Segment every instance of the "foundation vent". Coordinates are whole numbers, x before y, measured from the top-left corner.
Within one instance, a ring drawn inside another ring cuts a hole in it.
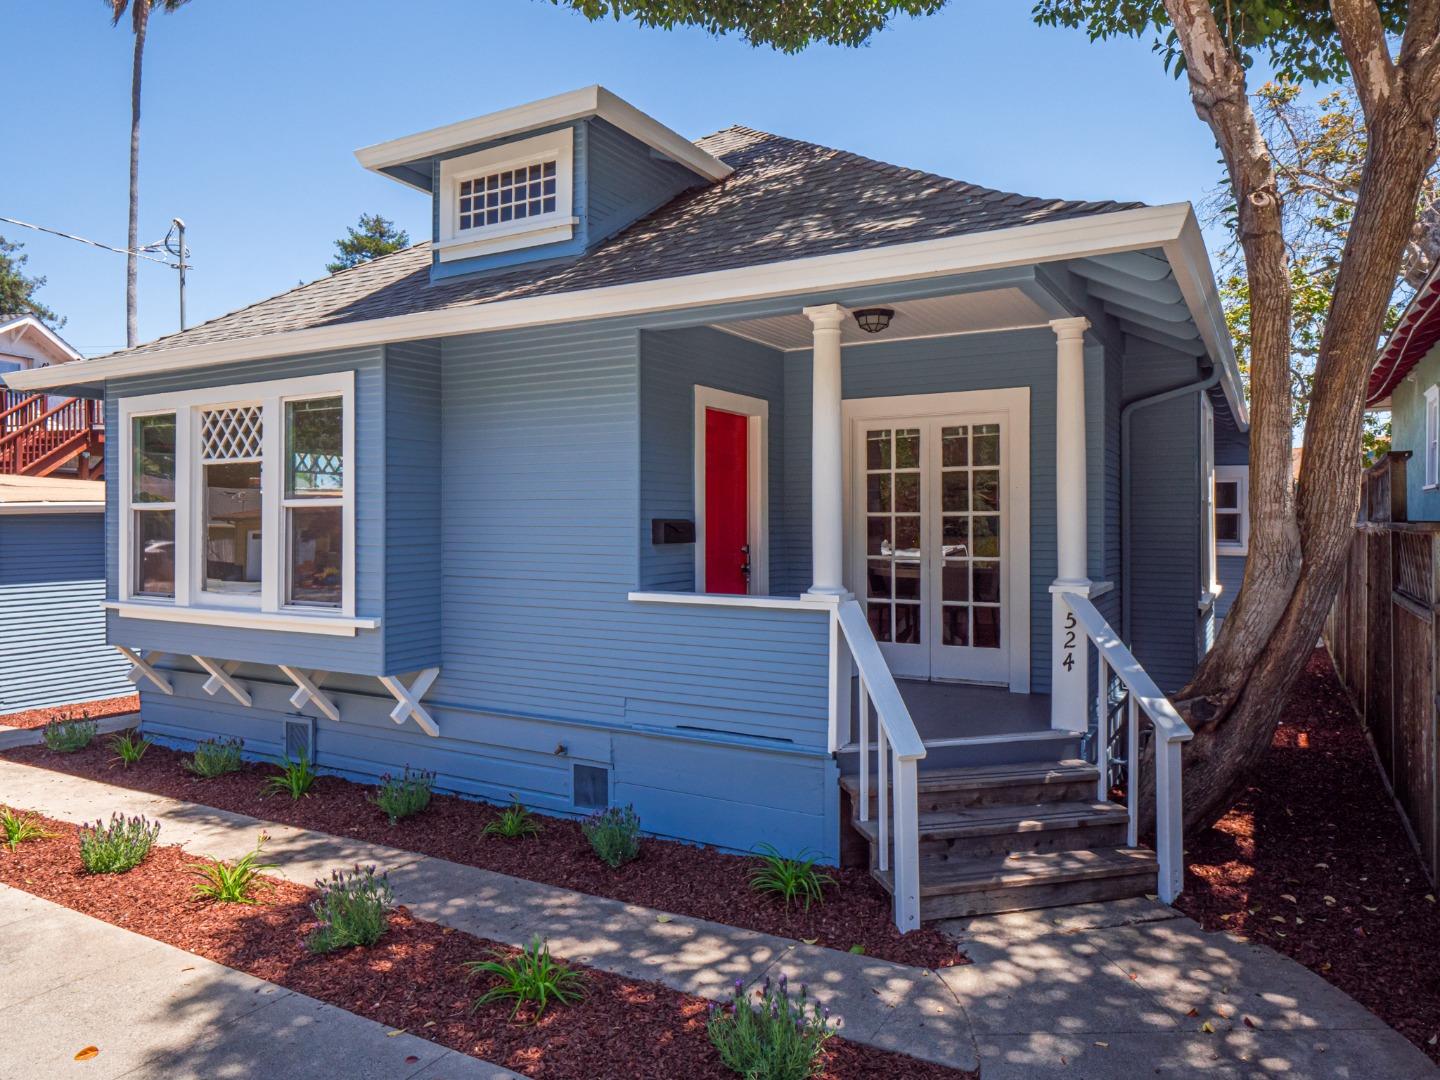
[[[580,764],[573,764],[573,804],[578,809],[605,809],[609,804],[609,770],[602,767]]]
[[[297,761],[303,760],[314,764],[314,747],[315,721],[309,717],[298,719],[287,719],[284,723],[284,752],[289,759]]]

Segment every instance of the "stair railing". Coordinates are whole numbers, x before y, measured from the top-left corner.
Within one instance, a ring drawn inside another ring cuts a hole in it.
[[[918,830],[918,762],[927,752],[859,603],[852,598],[840,600],[834,611],[836,649],[843,640],[854,663],[859,683],[859,816],[861,821],[870,820],[871,766],[870,715],[873,704],[876,721],[875,760],[878,773],[873,786],[876,796],[879,841],[876,846],[879,870],[893,870],[894,920],[902,933],[920,927],[919,839]],[[835,664],[831,672],[844,671],[844,665]],[[847,686],[833,689],[848,696]]]
[[[1109,801],[1111,745],[1119,734],[1117,723],[1124,725],[1128,845],[1137,846],[1140,779],[1140,731],[1142,720],[1148,721],[1154,731],[1154,761],[1156,784],[1155,847],[1158,864],[1158,893],[1162,901],[1170,903],[1182,892],[1184,868],[1183,851],[1182,744],[1194,738],[1192,731],[1089,598],[1073,593],[1059,593],[1094,648],[1098,660],[1096,762],[1099,772],[1097,799]],[[1122,709],[1111,709],[1111,674],[1122,684],[1126,692]]]
[[[30,402],[22,402],[15,411],[17,415],[25,415],[27,419],[4,430],[0,435],[0,473],[26,474],[30,466],[64,443],[92,430],[98,417],[103,417],[103,409],[97,401],[71,397],[52,408],[33,414],[19,412],[28,406]],[[36,395],[36,400],[44,403],[45,395]]]

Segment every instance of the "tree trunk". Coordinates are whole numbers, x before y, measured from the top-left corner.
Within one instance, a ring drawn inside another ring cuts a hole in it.
[[[139,234],[138,229],[139,152],[140,148],[141,90],[143,55],[151,0],[134,0],[134,42],[131,101],[132,109],[129,168],[129,199],[126,274],[126,347],[134,347],[138,342],[138,303],[137,299]]]
[[[1253,661],[1213,717],[1190,709],[1196,737],[1184,754],[1185,815],[1187,831],[1205,827],[1232,805],[1248,776],[1268,748],[1288,692],[1312,652],[1339,585],[1351,539],[1360,491],[1359,452],[1366,386],[1403,249],[1415,211],[1415,197],[1434,148],[1433,118],[1420,117],[1399,101],[1372,124],[1366,165],[1354,220],[1348,234],[1319,356],[1304,441],[1305,450],[1296,502],[1303,562],[1278,624],[1263,637],[1233,636],[1231,645],[1252,648]],[[1200,685],[1210,676],[1208,660],[1195,680]],[[1145,797],[1153,805],[1152,784],[1146,783]],[[1243,589],[1253,588],[1248,572]]]

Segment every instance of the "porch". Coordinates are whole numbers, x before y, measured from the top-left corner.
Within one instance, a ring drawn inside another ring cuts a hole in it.
[[[827,613],[830,619],[828,737],[846,795],[841,811],[876,876],[895,894],[897,922],[1156,891],[1169,899],[1179,888],[1178,747],[1189,733],[1111,626],[1120,598],[1105,572],[1118,566],[1116,481],[1107,473],[1118,366],[1115,326],[1203,354],[1194,326],[1141,327],[1144,280],[1136,274],[1132,313],[1120,287],[1100,306],[1077,299],[1040,268],[1026,268],[948,290],[930,283],[921,296],[870,291],[860,303],[813,305],[788,313],[641,334],[641,587],[629,597],[639,604]],[[1159,744],[1166,800],[1160,859],[1136,848],[1137,806],[1110,804],[1110,792],[1138,755],[1142,730]],[[1119,282],[1128,270],[1153,274],[1161,260],[1137,254],[1081,268]]]

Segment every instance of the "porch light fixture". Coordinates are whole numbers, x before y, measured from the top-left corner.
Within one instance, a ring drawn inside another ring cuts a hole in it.
[[[875,334],[883,331],[888,328],[894,316],[893,309],[876,307],[856,310],[854,316],[860,328],[868,333]]]

